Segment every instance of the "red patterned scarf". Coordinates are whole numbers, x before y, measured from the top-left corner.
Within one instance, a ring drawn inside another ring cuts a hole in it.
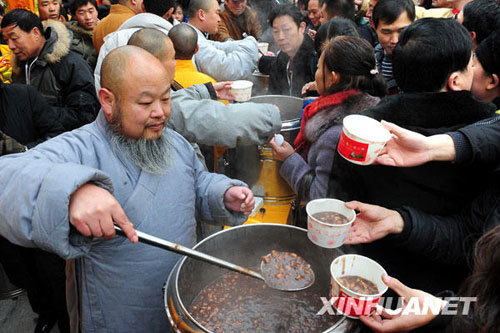
[[[321,96],[305,107],[302,118],[301,123],[301,127],[299,132],[294,142],[296,152],[300,152],[301,155],[306,159],[309,148],[311,143],[306,139],[305,131],[305,127],[308,120],[318,112],[326,108],[342,104],[348,98],[359,91],[355,89],[344,91],[325,96]]]

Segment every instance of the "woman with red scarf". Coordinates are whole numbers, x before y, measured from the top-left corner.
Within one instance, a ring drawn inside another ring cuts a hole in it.
[[[298,196],[299,201],[307,201],[313,199],[325,197],[327,193],[328,181],[337,145],[342,129],[342,121],[345,116],[358,113],[364,110],[375,106],[386,93],[385,81],[376,69],[375,58],[373,49],[368,42],[361,38],[348,36],[340,36],[329,41],[324,48],[318,63],[318,68],[315,75],[315,80],[320,97],[306,107],[303,114],[300,131],[294,143],[295,149],[286,141],[280,147],[272,139],[271,144],[276,159],[283,161],[280,171],[281,176],[286,180]]]

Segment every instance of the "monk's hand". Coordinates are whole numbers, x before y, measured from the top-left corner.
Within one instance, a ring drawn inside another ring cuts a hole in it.
[[[390,234],[396,234],[402,232],[404,225],[404,221],[400,214],[396,211],[387,209],[379,206],[366,204],[356,201],[353,201],[345,203],[345,207],[359,211],[354,222],[351,227],[349,234],[344,243],[349,244],[369,243],[382,238]]]
[[[69,206],[69,213],[70,223],[83,235],[87,237],[103,237],[107,239],[112,239],[115,235],[114,224],[118,225],[124,232],[129,240],[134,243],[138,241],[138,237],[131,223],[120,205],[111,193],[104,189],[93,184],[87,183],[78,188],[71,196]]]
[[[403,307],[395,310],[390,310],[377,306],[377,311],[368,316],[360,316],[359,319],[367,326],[376,332],[406,332],[424,326],[434,319],[442,309],[446,306],[447,302],[423,291],[410,288],[406,286],[398,280],[383,274],[382,279],[385,284],[403,298]],[[410,301],[412,304],[407,311],[404,310]],[[419,313],[415,311],[418,306]]]
[[[242,186],[233,186],[228,189],[225,193],[224,198],[224,203],[227,208],[233,211],[238,211],[242,212],[246,215],[249,215],[252,211],[255,205],[255,202],[253,192],[249,188]]]
[[[276,142],[275,137],[273,137],[273,139],[269,142],[272,148],[273,152],[273,157],[278,160],[283,161],[287,158],[294,153],[294,148],[286,141],[282,141],[284,142],[280,145],[279,146]]]
[[[216,93],[218,99],[225,100],[234,100],[234,97],[231,92],[231,86],[232,82],[230,81],[225,81],[223,82],[219,82],[213,83],[213,86]]]
[[[411,167],[421,165],[431,161],[453,161],[455,157],[455,149],[453,140],[449,135],[443,134],[427,137],[418,133],[410,131],[389,122],[382,121],[382,125],[392,133],[392,137],[387,143],[377,158],[375,163],[389,166],[406,167]]]

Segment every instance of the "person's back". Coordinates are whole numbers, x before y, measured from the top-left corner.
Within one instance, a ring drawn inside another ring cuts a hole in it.
[[[445,19],[422,19],[412,24],[401,34],[399,42],[393,52],[394,76],[404,93],[387,97],[375,107],[362,113],[378,120],[386,120],[426,135],[447,132],[491,116],[496,109],[493,105],[480,102],[473,98],[470,91],[472,76],[471,37],[457,21]],[[346,200],[358,200],[391,208],[410,205],[431,213],[444,214],[459,210],[479,191],[488,173],[475,167],[433,163],[411,168],[398,168],[379,166],[357,166],[340,158],[335,158],[329,186],[329,195]],[[451,287],[456,288],[467,270],[463,267],[451,267],[443,263],[433,262],[431,258],[421,258],[416,254],[392,247],[389,241],[385,240],[361,247],[366,254],[377,260],[390,272],[417,287],[436,292]]]
[[[169,36],[172,41],[175,51],[175,55],[176,63],[174,80],[184,88],[186,88],[196,84],[215,83],[215,79],[206,74],[200,72],[196,69],[192,59],[198,50],[198,36],[195,30],[190,26],[186,24],[178,24],[169,31]]]
[[[97,24],[93,36],[93,43],[96,50],[99,55],[100,49],[104,43],[104,38],[109,34],[117,30],[126,20],[135,15],[144,11],[142,4],[142,0],[120,0],[119,3],[111,6],[109,14]]]

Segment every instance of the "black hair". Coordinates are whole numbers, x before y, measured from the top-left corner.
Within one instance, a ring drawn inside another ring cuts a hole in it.
[[[363,38],[350,36],[338,36],[327,43],[323,52],[323,64],[324,68],[318,70],[334,71],[339,75],[339,79],[329,91],[330,94],[351,89],[358,89],[373,96],[384,97],[387,91],[386,83],[383,77],[376,70],[376,61],[373,47]]]
[[[324,0],[320,2],[321,6],[325,5],[325,10],[328,15],[328,17],[332,18],[337,17],[343,17],[349,19],[354,20],[355,14],[355,9],[354,0]]]
[[[500,251],[497,250],[500,245],[500,226],[496,226],[482,236],[477,242],[475,246],[474,257],[474,267],[472,275],[467,279],[459,292],[461,296],[473,296],[477,297],[477,301],[471,303],[470,311],[465,314],[463,310],[465,310],[463,302],[459,302],[458,313],[463,315],[455,316],[453,323],[453,328],[469,332],[497,332],[500,325],[500,286],[497,279],[500,275]]]
[[[338,36],[350,36],[359,37],[359,33],[355,24],[353,21],[345,18],[334,18],[321,25],[316,34],[314,42],[316,51],[318,55],[320,55],[324,46],[329,40]]]
[[[400,89],[406,92],[431,92],[440,91],[446,84],[449,77],[453,72],[466,70],[472,54],[472,46],[470,34],[463,26],[453,19],[424,18],[418,20],[406,28],[399,36],[399,41],[393,51],[392,56],[393,75]]]
[[[161,17],[163,17],[171,8],[175,7],[175,1],[173,0],[143,0],[144,7],[147,13],[149,13],[157,15]]]
[[[474,1],[467,3],[463,9],[463,26],[470,32],[475,32],[477,45],[499,26],[500,10],[500,6],[496,0],[474,0]]]
[[[98,7],[96,0],[74,0],[72,4],[71,5],[71,9],[72,15],[75,15],[77,10],[81,7],[86,5],[89,3],[94,6],[97,11]]]
[[[373,9],[372,18],[373,23],[376,29],[380,21],[382,21],[386,24],[391,24],[397,20],[405,10],[409,19],[413,22],[415,19],[415,5],[412,0],[379,0]]]
[[[2,29],[9,26],[14,24],[19,27],[23,31],[28,33],[32,31],[36,27],[40,32],[43,36],[44,32],[42,23],[39,17],[33,13],[27,10],[23,9],[15,9],[8,12],[3,18],[1,25]]]
[[[0,16],[3,16],[5,13],[5,7],[2,5],[0,5]]]
[[[268,17],[268,21],[270,25],[271,26],[272,26],[275,19],[282,16],[290,16],[297,26],[301,26],[300,25],[303,20],[303,17],[300,10],[295,5],[289,4],[280,4],[272,9],[272,10]]]

